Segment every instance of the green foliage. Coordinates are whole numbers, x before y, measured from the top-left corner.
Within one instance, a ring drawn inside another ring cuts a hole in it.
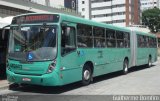
[[[152,8],[154,9],[149,9],[142,12],[142,24],[148,26],[151,32],[155,33],[159,31],[160,29],[160,9],[158,8]]]

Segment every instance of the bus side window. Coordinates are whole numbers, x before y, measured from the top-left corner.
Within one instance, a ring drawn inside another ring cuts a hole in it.
[[[118,49],[119,48],[123,48],[124,46],[124,33],[121,31],[116,31],[117,44]]]
[[[149,45],[149,37],[147,35],[146,40],[146,46],[148,49]]]
[[[108,47],[115,48],[116,46],[116,40],[115,35],[115,31],[111,29],[106,29],[106,40],[107,44],[106,42],[107,46]]]
[[[75,38],[76,40],[75,36],[76,32],[75,34],[75,28],[73,27],[65,26],[67,27],[62,27],[61,40],[61,54],[64,55],[71,52],[72,51],[76,49]]]
[[[93,41],[92,30],[92,26],[81,24],[77,24],[77,43],[78,47],[83,48],[92,48],[93,46]]]
[[[124,35],[124,46],[125,48],[129,48],[130,46],[130,34],[127,32],[125,32]]]
[[[102,48],[106,47],[105,36],[105,29],[103,28],[98,27],[94,27],[93,29],[94,39],[94,47],[98,48]]]

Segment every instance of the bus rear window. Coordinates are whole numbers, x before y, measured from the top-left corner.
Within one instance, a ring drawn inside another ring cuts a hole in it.
[[[53,23],[57,23],[59,20],[59,15],[55,14],[37,14],[39,15],[35,14],[37,15],[26,15],[13,18],[12,24],[21,24],[36,23],[41,23],[43,22],[46,23],[44,22],[49,23],[47,22]]]

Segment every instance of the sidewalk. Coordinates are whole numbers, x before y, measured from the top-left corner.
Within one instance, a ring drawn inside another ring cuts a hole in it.
[[[8,89],[9,87],[9,82],[6,80],[0,80],[0,90]]]
[[[10,89],[14,89],[19,87],[19,85],[12,83],[10,83],[6,80],[0,80],[0,91],[3,90]]]

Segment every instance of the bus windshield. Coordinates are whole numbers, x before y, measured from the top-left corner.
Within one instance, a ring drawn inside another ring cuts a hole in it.
[[[34,25],[30,26],[12,26],[11,29],[9,41],[9,48],[8,55],[10,59],[20,60],[25,61],[36,61],[53,60],[56,56],[57,50],[56,46],[57,26],[41,26]]]

